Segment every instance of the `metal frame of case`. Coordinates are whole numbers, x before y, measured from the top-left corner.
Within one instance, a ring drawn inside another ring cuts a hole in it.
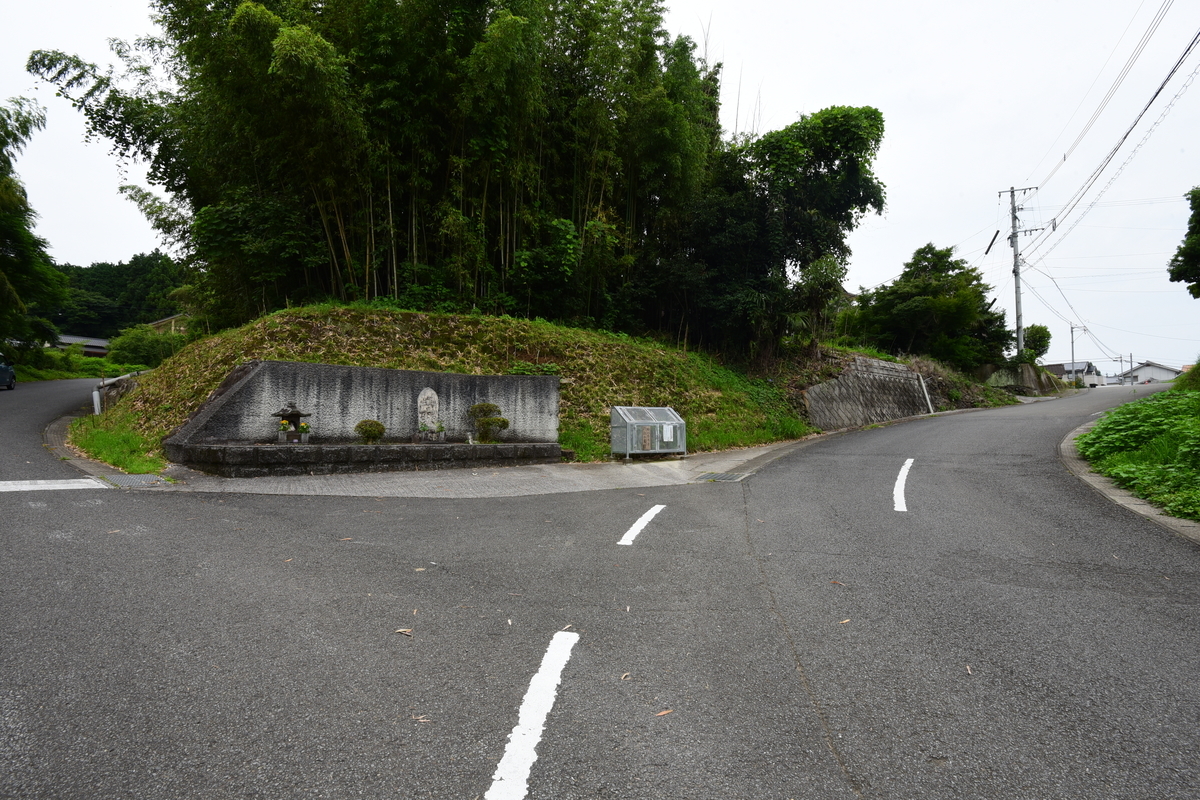
[[[610,427],[612,455],[623,455],[627,461],[634,454],[677,454],[686,455],[686,423],[676,411],[669,407],[632,407],[612,406]]]

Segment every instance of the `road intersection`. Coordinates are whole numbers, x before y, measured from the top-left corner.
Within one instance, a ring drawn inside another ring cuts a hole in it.
[[[1197,764],[1200,660],[1194,620],[1200,601],[1200,547],[1102,498],[1065,469],[1056,449],[1065,434],[1120,398],[1101,390],[1065,400],[925,419],[775,449],[751,462],[730,455],[630,470],[624,488],[465,497],[334,493],[253,491],[182,486],[126,490],[12,491],[0,494],[6,532],[0,542],[0,795],[19,797],[528,797],[533,798],[1192,797],[1200,779]],[[80,480],[80,472],[51,451],[13,435],[0,462],[0,480]],[[25,410],[3,409],[7,429],[33,431],[79,404],[46,391]],[[564,471],[603,483],[618,464]],[[693,483],[707,471],[751,478]],[[38,388],[26,383],[4,401]]]

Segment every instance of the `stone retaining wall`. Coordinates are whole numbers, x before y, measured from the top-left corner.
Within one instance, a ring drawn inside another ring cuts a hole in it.
[[[928,397],[922,385],[921,376],[904,365],[858,356],[838,378],[809,388],[804,392],[810,423],[824,431],[869,425],[933,412]]]
[[[172,459],[204,472],[234,478],[274,476],[321,475],[363,472],[415,471],[506,466],[525,464],[556,463],[562,459],[561,446],[555,443],[479,445],[459,444],[335,445],[293,444],[276,445],[230,444],[184,445],[177,448]]]

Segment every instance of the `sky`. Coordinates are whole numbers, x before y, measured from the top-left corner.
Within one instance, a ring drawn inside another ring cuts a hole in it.
[[[1200,351],[1200,302],[1167,277],[1166,265],[1182,240],[1190,212],[1184,193],[1200,183],[1200,88],[1189,81],[1200,66],[1200,46],[1190,53],[1164,88],[1163,83],[1200,29],[1200,4],[1162,0],[1014,0],[1001,6],[960,0],[849,0],[823,4],[776,0],[667,0],[666,28],[671,35],[689,35],[710,63],[722,62],[722,123],[728,133],[765,133],[832,105],[873,106],[883,112],[886,130],[875,171],[887,188],[887,208],[881,216],[870,215],[850,236],[849,291],[893,281],[916,249],[928,243],[947,248],[982,271],[1011,327],[1016,322],[1008,188],[1037,190],[1018,193],[1020,240],[1023,324],[1045,324],[1053,333],[1047,363],[1072,360],[1090,360],[1108,375],[1121,370],[1118,359],[1150,360],[1176,367],[1195,362]],[[87,143],[81,115],[24,71],[24,61],[33,49],[57,49],[109,64],[108,38],[132,39],[154,31],[146,0],[58,0],[52,4],[0,0],[0,98],[35,97],[47,108],[48,123],[17,160],[17,170],[40,217],[37,231],[59,263],[117,262],[161,245],[136,208],[116,192],[123,182],[147,185],[140,164],[119,164],[104,141]],[[1088,191],[1078,194],[1126,133],[1128,137]]]

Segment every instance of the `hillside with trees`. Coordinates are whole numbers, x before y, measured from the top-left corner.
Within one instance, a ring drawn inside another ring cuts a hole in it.
[[[787,332],[840,294],[849,250],[845,238],[866,213],[882,211],[886,195],[872,168],[883,134],[883,116],[873,108],[831,107],[759,136],[723,137],[718,120],[721,65],[708,63],[686,37],[671,37],[663,28],[663,6],[656,0],[452,0],[328,0],[322,3],[156,0],[163,36],[113,47],[123,66],[112,71],[59,51],[37,51],[29,58],[29,70],[54,84],[85,114],[91,134],[109,141],[118,155],[145,160],[165,199],[135,186],[125,191],[182,251],[188,280],[182,297],[209,330],[236,325],[277,308],[319,300],[389,300],[400,308],[542,317],[578,326],[659,334],[740,357],[769,358]]]
[[[109,263],[99,262],[87,267],[56,265],[57,270],[65,276],[67,283],[66,297],[50,314],[50,319],[61,333],[102,338],[114,338],[122,330],[177,314],[181,309],[171,295],[183,285],[185,277],[182,268],[172,259],[156,249],[153,253],[136,254],[127,262]]]

